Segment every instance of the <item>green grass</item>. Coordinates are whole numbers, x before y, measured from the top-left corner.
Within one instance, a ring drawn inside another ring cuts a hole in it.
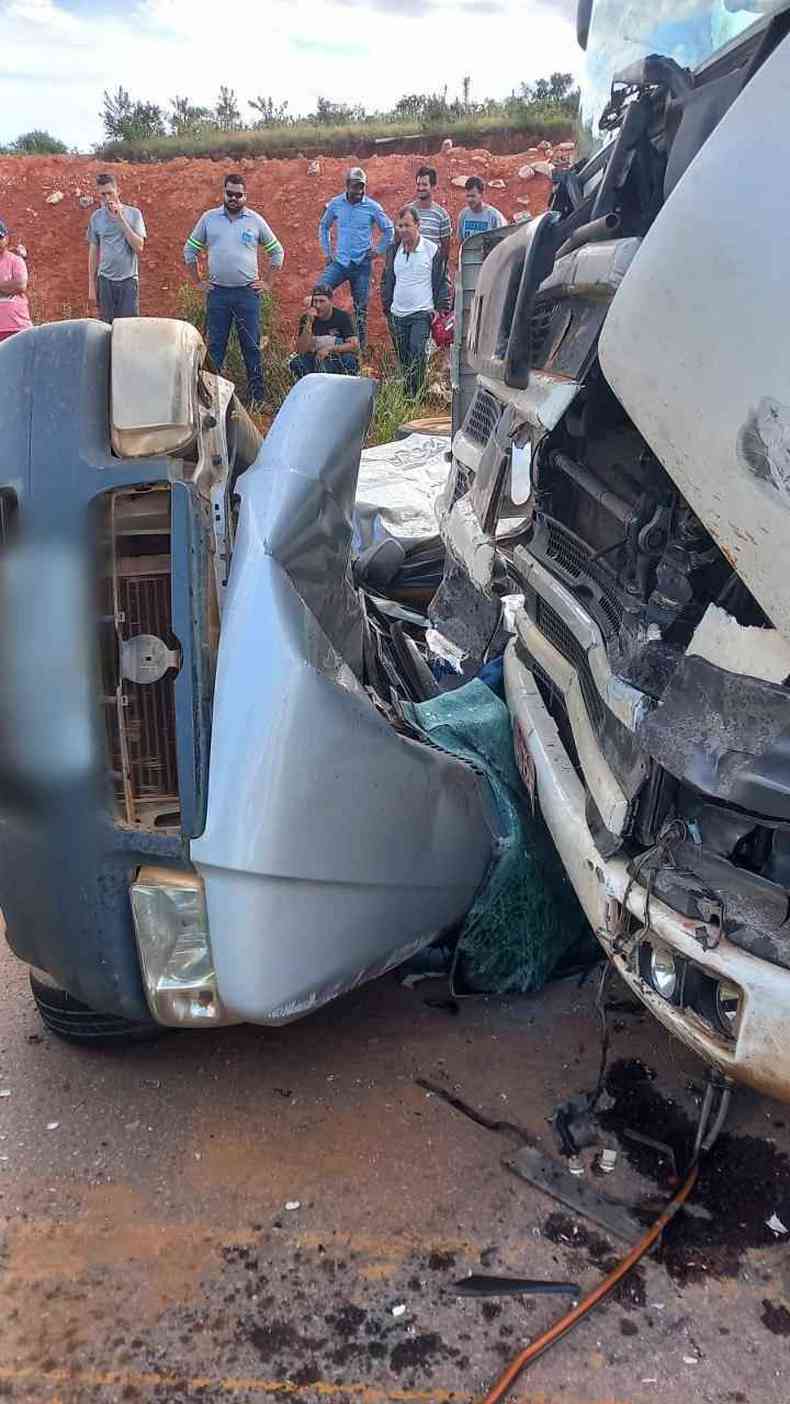
[[[414,398],[407,393],[392,352],[386,351],[377,356],[376,377],[378,384],[373,416],[366,442],[370,446],[391,441],[403,423],[432,411],[441,412],[446,406],[433,403],[426,392]],[[264,433],[294,383],[288,369],[288,362],[293,349],[278,320],[276,308],[269,295],[264,294],[262,300],[262,348],[266,394],[265,404],[252,410],[252,417]],[[178,317],[190,322],[205,336],[205,295],[191,283],[183,283],[177,292]],[[246,386],[246,376],[239,343],[234,326],[228,346],[223,373],[242,392]],[[427,378],[429,384],[438,377],[432,367]]]
[[[359,154],[379,139],[396,139],[419,134],[425,138],[427,147],[449,135],[456,145],[481,146],[492,135],[519,133],[525,146],[546,139],[556,142],[573,136],[574,118],[546,107],[534,105],[514,109],[512,113],[446,120],[422,127],[419,122],[373,120],[336,126],[299,121],[290,125],[230,132],[213,128],[179,136],[155,137],[106,142],[97,153],[104,160],[124,160],[142,163],[159,162],[181,156],[242,158],[262,155],[287,158],[299,153],[337,155]]]

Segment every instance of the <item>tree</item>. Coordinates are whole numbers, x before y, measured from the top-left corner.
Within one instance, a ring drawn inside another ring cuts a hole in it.
[[[248,100],[248,105],[259,113],[258,119],[255,123],[256,128],[287,125],[292,120],[288,112],[289,104],[287,100],[278,104],[275,103],[271,96],[265,97],[259,94],[256,98]]]
[[[241,126],[241,115],[235,90],[221,84],[214,114],[216,125],[221,129],[227,131],[238,130]]]
[[[68,148],[64,143],[45,130],[36,129],[19,136],[10,146],[10,151],[15,154],[35,154],[54,155],[67,154]]]
[[[394,107],[394,115],[399,119],[418,121],[422,119],[426,99],[425,95],[415,94],[407,94],[400,98]]]
[[[315,113],[310,115],[310,120],[320,125],[341,125],[364,121],[366,113],[363,107],[359,105],[352,107],[346,104],[336,103],[319,95]]]
[[[105,90],[103,96],[104,103],[101,115],[107,137],[112,140],[132,140],[166,135],[164,114],[158,105],[131,98],[129,91],[120,85],[114,93]]]
[[[556,103],[561,103],[567,100],[570,94],[574,82],[572,73],[553,72],[549,80],[550,94],[549,101]]]
[[[462,80],[463,102],[464,109],[468,109],[470,104],[471,75],[465,75]]]
[[[192,104],[188,98],[177,96],[169,100],[173,111],[168,116],[171,134],[177,136],[186,135],[197,132],[210,125],[213,119],[213,115],[210,109]]]

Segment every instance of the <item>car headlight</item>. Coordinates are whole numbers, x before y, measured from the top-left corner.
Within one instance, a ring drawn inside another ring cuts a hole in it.
[[[140,870],[130,892],[132,909],[145,993],[153,1017],[161,1024],[173,1026],[196,1026],[229,1022],[219,999],[211,952],[203,883],[196,873],[161,867],[145,867]]]

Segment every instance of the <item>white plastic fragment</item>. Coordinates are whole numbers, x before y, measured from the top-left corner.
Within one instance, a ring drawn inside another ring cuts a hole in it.
[[[46,1127],[47,1131],[52,1131],[58,1128],[60,1124],[59,1121],[52,1121],[47,1123]]]
[[[609,1174],[613,1172],[617,1164],[618,1154],[617,1150],[613,1148],[604,1148],[601,1152],[599,1160],[599,1168],[603,1174]]]
[[[698,1357],[690,1356],[683,1356],[683,1363],[687,1365],[696,1365],[699,1361]]]
[[[292,1212],[299,1210],[301,1207],[301,1202],[297,1200],[293,1200],[285,1202],[285,1211]]]
[[[392,1309],[392,1315],[397,1318],[403,1316],[406,1312],[406,1304],[396,1304]]]
[[[766,1222],[767,1227],[777,1236],[788,1234],[788,1229],[775,1211]]]
[[[584,1166],[581,1160],[577,1156],[573,1156],[568,1159],[568,1169],[571,1175],[579,1177],[584,1175]]]
[[[5,1088],[0,1090],[0,1098],[7,1098],[11,1096],[11,1089]]]

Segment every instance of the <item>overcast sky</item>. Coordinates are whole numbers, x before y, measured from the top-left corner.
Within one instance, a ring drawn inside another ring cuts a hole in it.
[[[236,89],[244,117],[253,116],[245,101],[260,94],[289,102],[292,113],[313,110],[318,95],[371,108],[391,106],[404,93],[440,90],[446,81],[450,99],[460,91],[462,75],[471,73],[473,98],[502,97],[520,84],[559,69],[577,72],[580,57],[574,33],[575,0],[258,0],[61,0],[0,0],[0,144],[32,128],[46,128],[69,144],[86,151],[103,136],[99,114],[103,90],[123,84],[134,96],[165,104],[177,94],[212,107],[221,82]]]

